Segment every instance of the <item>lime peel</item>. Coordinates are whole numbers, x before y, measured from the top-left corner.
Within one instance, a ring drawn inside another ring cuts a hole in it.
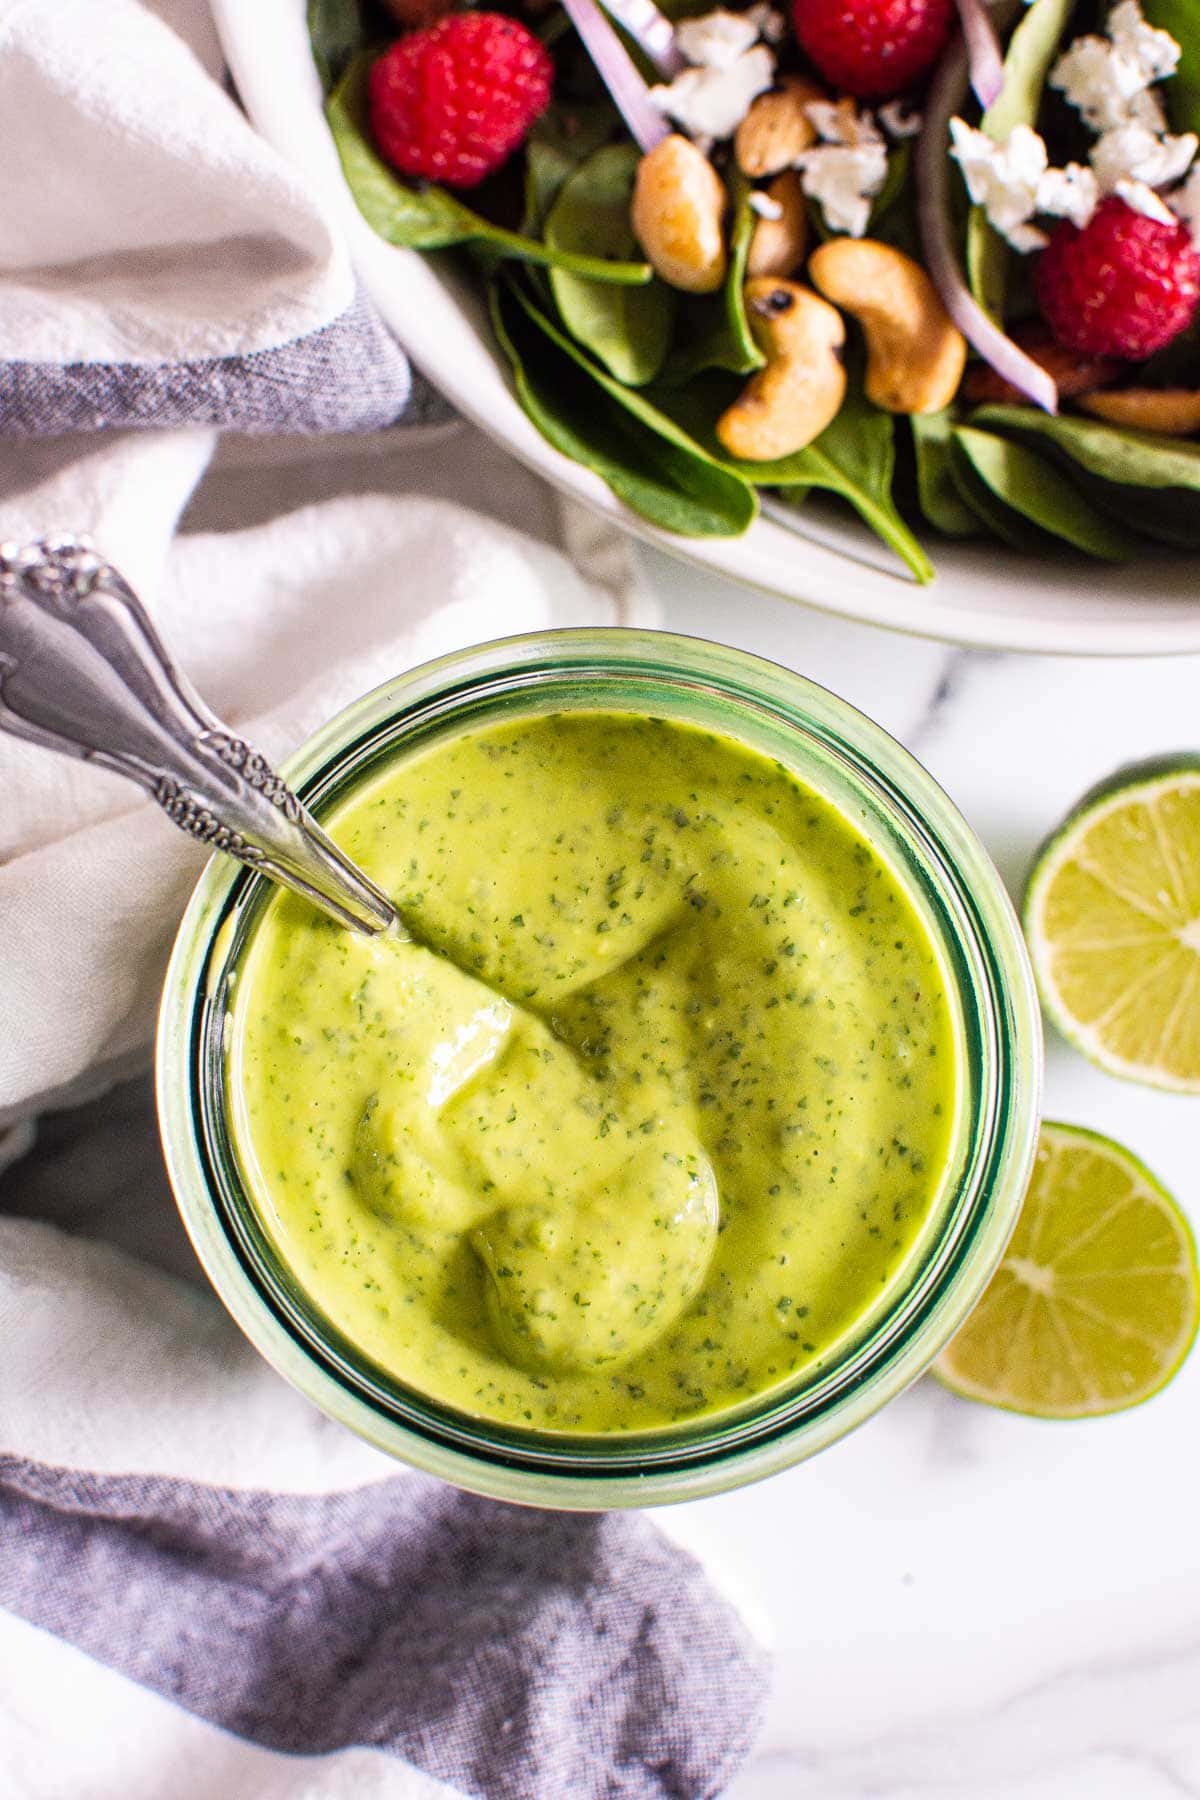
[[[1200,756],[1187,755],[1138,764],[1121,771],[1085,796],[1037,854],[1023,908],[1026,934],[1044,1009],[1061,1034],[1090,1060],[1114,1075],[1176,1092],[1200,1092]]]
[[[1031,1185],[1007,1253],[976,1310],[932,1369],[942,1383],[961,1396],[1038,1418],[1077,1419],[1102,1416],[1137,1405],[1167,1385],[1189,1352],[1200,1320],[1200,1278],[1192,1229],[1171,1195],[1134,1154],[1107,1137],[1080,1127],[1046,1121],[1042,1127]]]

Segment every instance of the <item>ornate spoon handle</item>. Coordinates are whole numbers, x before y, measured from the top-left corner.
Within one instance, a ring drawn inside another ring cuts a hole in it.
[[[176,667],[132,589],[85,537],[62,536],[25,545],[0,541],[0,729],[49,748],[95,762],[131,779],[148,791],[181,829],[305,896],[343,924],[374,934],[396,922],[396,911],[385,895],[339,850],[263,757],[217,720]]]

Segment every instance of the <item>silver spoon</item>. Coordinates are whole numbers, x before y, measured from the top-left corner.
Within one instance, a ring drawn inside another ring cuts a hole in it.
[[[302,895],[341,924],[373,935],[398,924],[396,909],[384,893],[337,847],[265,759],[213,715],[174,663],[131,587],[85,536],[60,536],[26,544],[0,541],[0,730],[123,774],[153,795],[174,823],[190,835]]]

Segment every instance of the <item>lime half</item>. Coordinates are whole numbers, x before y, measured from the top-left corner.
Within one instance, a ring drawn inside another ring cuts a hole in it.
[[[1026,894],[1025,929],[1042,1000],[1049,1018],[1081,1053],[1115,1075],[1178,1091],[1200,1091],[1200,757],[1184,757],[1126,768],[1086,796],[1039,853]]]
[[[1033,1177],[1006,1257],[974,1312],[936,1364],[933,1372],[959,1395],[1046,1418],[1082,1418],[1120,1411],[1150,1397],[1168,1382],[1189,1351],[1200,1315],[1200,1289],[1193,1236],[1179,1206],[1134,1155],[1108,1138],[1070,1125],[1043,1123]]]

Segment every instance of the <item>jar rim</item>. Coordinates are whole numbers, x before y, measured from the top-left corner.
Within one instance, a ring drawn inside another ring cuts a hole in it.
[[[831,692],[780,665],[700,639],[605,626],[538,632],[457,651],[381,684],[321,727],[283,767],[288,780],[319,813],[424,728],[462,729],[470,709],[546,698],[547,682],[626,684],[672,717],[681,704],[737,707],[742,723],[759,714],[794,745],[840,757],[912,854],[914,874],[942,894],[951,950],[962,957],[980,1061],[990,1109],[939,1243],[871,1334],[815,1387],[761,1395],[735,1414],[702,1415],[677,1427],[608,1440],[534,1433],[461,1416],[421,1396],[411,1401],[339,1336],[296,1314],[296,1290],[277,1255],[273,1269],[231,1210],[227,1184],[240,1178],[220,1105],[227,1019],[225,982],[270,888],[262,877],[218,857],[205,868],[181,921],[164,986],[157,1045],[158,1106],[168,1171],[186,1228],[208,1277],[237,1322],[271,1364],[322,1409],[392,1455],[461,1486],[507,1500],[581,1509],[666,1503],[742,1485],[810,1455],[858,1425],[923,1371],[965,1318],[997,1266],[1017,1216],[1036,1148],[1041,1071],[1040,1012],[1019,924],[999,876],[974,832],[926,770],[882,728]],[[616,701],[607,710],[636,710]]]

